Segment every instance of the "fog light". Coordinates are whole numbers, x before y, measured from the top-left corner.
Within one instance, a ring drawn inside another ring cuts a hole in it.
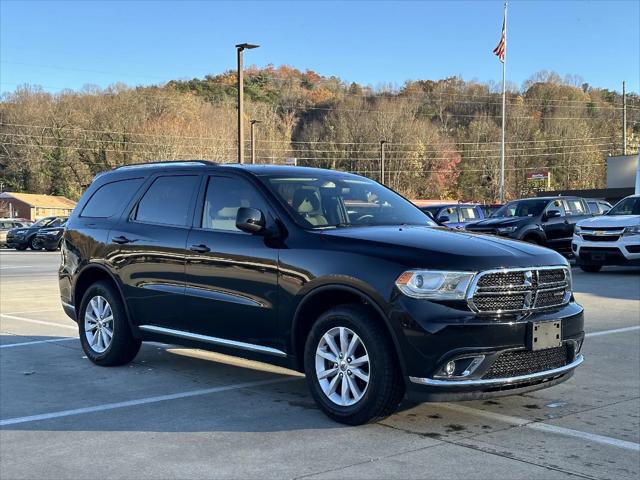
[[[446,364],[445,368],[445,372],[447,376],[452,376],[455,372],[455,368],[456,366],[455,361],[450,361]]]

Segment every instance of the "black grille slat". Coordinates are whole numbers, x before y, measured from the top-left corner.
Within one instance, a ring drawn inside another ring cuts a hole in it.
[[[534,351],[520,350],[503,352],[496,360],[482,378],[484,379],[505,378],[525,375],[537,373],[554,369],[567,365],[569,358],[569,351],[566,344],[560,347]]]
[[[585,241],[600,242],[614,242],[618,241],[620,237],[619,235],[614,235],[600,236],[584,234],[582,236]]]
[[[498,271],[492,271],[479,274],[470,302],[471,306],[480,313],[490,313],[494,314],[509,313],[515,313],[532,309],[552,308],[563,305],[568,298],[569,283],[566,270],[562,267],[556,268],[544,268],[527,270],[523,269]]]

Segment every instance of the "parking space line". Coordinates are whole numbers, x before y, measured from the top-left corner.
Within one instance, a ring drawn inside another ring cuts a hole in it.
[[[482,417],[516,426],[549,433],[553,433],[565,436],[586,440],[590,442],[602,444],[633,451],[640,452],[640,444],[633,442],[581,431],[538,422],[530,420],[506,415],[456,404],[451,404],[447,403],[438,405],[444,408],[459,412]]]
[[[62,324],[58,323],[32,319],[13,315],[0,313],[0,317],[5,318],[22,321],[24,322],[44,325],[53,326],[70,329],[77,330],[77,326]]]
[[[81,408],[47,413],[43,414],[5,419],[0,420],[0,426],[5,426],[78,415],[149,404],[179,399],[194,397],[252,387],[297,380],[303,377],[290,377],[250,382],[182,392],[172,394],[149,397],[133,400],[104,404]]]
[[[591,337],[611,334],[628,332],[633,331],[640,330],[640,326],[632,326],[630,327],[626,327],[608,330],[592,332],[588,333],[585,334],[585,337]]]
[[[0,345],[0,349],[32,345],[39,344],[48,343],[61,342],[73,340],[77,340],[77,337],[65,337],[63,338],[49,339],[45,340],[29,341],[10,344],[6,344]]]
[[[10,266],[0,267],[0,270],[12,269],[27,268],[31,268],[35,266],[33,265],[22,265],[20,266]]]

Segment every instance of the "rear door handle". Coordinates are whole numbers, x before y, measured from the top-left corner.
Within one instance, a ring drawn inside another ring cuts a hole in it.
[[[210,252],[210,248],[205,245],[201,244],[197,245],[192,245],[190,248],[191,251],[199,253],[205,253]]]
[[[112,238],[112,242],[114,243],[121,244],[125,244],[135,242],[135,240],[133,240],[121,235],[122,236],[119,236]]]

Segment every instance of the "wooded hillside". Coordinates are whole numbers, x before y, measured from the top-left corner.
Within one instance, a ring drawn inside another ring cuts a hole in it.
[[[359,173],[378,180],[380,139],[386,141],[388,185],[412,198],[445,198],[492,201],[498,196],[500,149],[501,94],[495,86],[455,78],[409,82],[397,89],[372,89],[310,72],[284,66],[247,70],[245,78],[246,124],[253,118],[262,122],[257,126],[257,154],[259,163],[283,163],[286,157],[297,157],[299,165],[317,166]],[[105,90],[94,88],[50,94],[33,87],[24,87],[4,96],[0,105],[0,176],[6,190],[54,194],[77,198],[96,173],[120,165],[154,160],[205,159],[228,163],[236,160],[236,74],[232,71],[189,81],[172,81],[162,86],[132,88],[118,84]],[[556,73],[542,72],[531,77],[521,88],[511,87],[507,100],[507,197],[512,198],[530,194],[542,186],[526,180],[526,173],[544,170],[552,171],[552,189],[603,187],[606,155],[621,153],[622,103],[619,93],[593,88],[576,78],[561,79]],[[628,96],[628,136],[630,152],[636,152],[640,130],[640,100],[636,94]],[[248,134],[245,154],[249,157]]]

